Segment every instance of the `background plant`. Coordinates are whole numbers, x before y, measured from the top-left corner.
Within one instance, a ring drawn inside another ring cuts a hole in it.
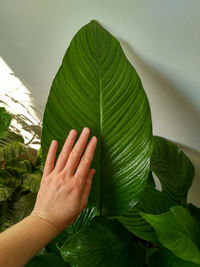
[[[118,41],[95,21],[92,21],[78,31],[74,37],[63,59],[62,64],[53,82],[46,106],[43,120],[42,141],[42,155],[44,163],[51,139],[57,139],[59,143],[58,154],[61,149],[68,132],[74,127],[79,134],[84,126],[89,126],[92,134],[98,136],[98,143],[92,165],[96,170],[88,205],[71,226],[66,229],[44,248],[26,266],[30,266],[72,266],[200,266],[199,239],[200,232],[199,219],[199,208],[187,203],[187,197],[188,191],[192,184],[195,170],[190,160],[176,145],[162,137],[152,135],[152,127],[149,103],[137,73],[125,56]],[[155,174],[162,184],[162,192],[156,189],[153,176]],[[24,179],[22,188],[30,186],[32,179]],[[34,174],[39,169],[35,164]]]
[[[0,171],[0,231],[2,231],[29,215],[34,205],[37,191],[38,191],[43,170],[43,165],[41,155],[41,151],[36,152],[36,151],[27,145],[32,142],[24,143],[24,138],[11,127],[11,122],[13,115],[6,111],[5,107],[0,107]],[[25,119],[22,124],[26,124]]]

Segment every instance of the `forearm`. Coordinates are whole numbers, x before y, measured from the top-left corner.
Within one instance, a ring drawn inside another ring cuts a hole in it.
[[[37,252],[47,244],[54,238],[59,234],[59,232],[56,227],[49,222],[44,220],[43,219],[33,215],[30,215],[11,227],[6,230],[0,234],[0,267],[21,267],[25,265]]]

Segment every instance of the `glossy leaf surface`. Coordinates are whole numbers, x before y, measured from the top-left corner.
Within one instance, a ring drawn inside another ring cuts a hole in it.
[[[82,231],[74,235],[67,240],[60,249],[63,259],[72,266],[83,267],[91,266],[102,267],[100,266],[109,267],[119,267],[124,266],[129,267],[135,266],[140,267],[144,266],[145,258],[144,250],[139,246],[134,243],[130,234],[116,219],[109,220],[104,217],[95,217],[91,222],[89,226]]]
[[[89,205],[98,207],[101,215],[118,215],[134,206],[138,201],[142,193],[145,186],[149,171],[150,163],[150,155],[152,151],[152,127],[149,103],[145,93],[140,79],[137,73],[126,57],[118,41],[107,31],[96,22],[92,21],[79,30],[72,40],[63,59],[62,64],[53,82],[46,106],[44,116],[42,138],[42,149],[44,162],[52,139],[57,139],[59,144],[58,153],[59,153],[68,134],[71,129],[76,129],[79,135],[85,126],[89,127],[91,131],[90,138],[92,134],[98,137],[98,141],[92,165],[96,170],[89,199]]]
[[[200,264],[200,252],[198,248],[200,243],[200,227],[196,220],[191,216],[189,211],[181,206],[175,206],[171,208],[171,211],[164,213],[160,215],[154,215],[141,213],[144,218],[152,225],[156,232],[158,238],[162,245],[173,252],[176,256],[181,258],[187,261],[190,261],[194,263]]]
[[[158,240],[154,229],[140,214],[140,210],[146,213],[155,214],[159,214],[163,213],[167,211],[173,206],[176,204],[171,200],[163,193],[155,189],[154,187],[147,185],[140,200],[136,206],[127,212],[117,217],[116,218],[131,232],[137,236],[145,240],[150,241],[157,244]]]

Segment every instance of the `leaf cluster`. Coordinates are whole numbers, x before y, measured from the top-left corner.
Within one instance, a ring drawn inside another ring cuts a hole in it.
[[[34,205],[36,198],[36,194],[39,189],[41,179],[43,170],[43,165],[41,159],[41,157],[38,152],[36,163],[31,162],[30,149],[28,146],[24,144],[24,138],[19,134],[14,132],[9,128],[12,119],[12,115],[8,113],[4,107],[0,107],[0,137],[1,135],[0,142],[0,232],[11,226],[30,214]]]
[[[7,210],[11,209],[16,214],[22,207],[25,211],[38,190],[42,172],[42,164],[45,160],[50,143],[53,138],[59,141],[58,155],[66,138],[67,132],[74,128],[79,132],[87,125],[98,138],[98,142],[92,167],[96,169],[89,198],[88,205],[73,223],[40,251],[26,266],[75,266],[85,267],[98,266],[128,267],[134,266],[141,267],[148,266],[153,267],[200,266],[200,215],[199,208],[187,202],[187,196],[194,178],[195,170],[191,160],[174,144],[161,136],[153,136],[150,106],[139,76],[134,68],[127,59],[118,41],[107,31],[95,21],[91,21],[77,32],[70,44],[63,59],[62,64],[53,82],[44,113],[41,146],[35,165],[19,158],[24,148],[23,141],[19,141],[19,136],[11,137],[7,129],[10,119],[6,114],[5,110],[1,110],[5,120],[0,129],[0,155],[1,159],[0,180],[0,201],[1,209],[0,219],[2,229],[12,224],[13,220]],[[162,187],[161,191],[157,190],[155,182],[155,175],[159,180]],[[17,218],[23,218],[24,213]]]
[[[199,209],[187,203],[187,195],[194,178],[195,170],[191,161],[175,144],[164,138],[152,135],[152,125],[150,108],[148,100],[137,72],[127,59],[118,41],[94,20],[79,30],[72,40],[63,59],[62,64],[53,81],[44,114],[41,145],[44,161],[52,138],[58,140],[59,145],[57,154],[59,153],[65,140],[67,132],[75,127],[79,133],[86,124],[91,130],[92,134],[97,136],[98,142],[92,167],[96,169],[87,207],[72,225],[66,229],[45,248],[46,258],[48,258],[48,253],[53,253],[61,258],[69,266],[87,267],[92,266],[152,266],[200,266],[199,239],[200,230],[199,219]],[[154,180],[155,176],[159,179],[162,187],[161,191],[157,190]]]

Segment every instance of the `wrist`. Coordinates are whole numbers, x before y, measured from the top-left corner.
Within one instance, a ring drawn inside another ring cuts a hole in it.
[[[52,220],[49,219],[45,216],[39,213],[33,212],[28,216],[28,219],[32,220],[39,224],[39,226],[44,226],[46,231],[48,231],[52,233],[52,234],[56,236],[57,235],[61,232],[61,231]]]

